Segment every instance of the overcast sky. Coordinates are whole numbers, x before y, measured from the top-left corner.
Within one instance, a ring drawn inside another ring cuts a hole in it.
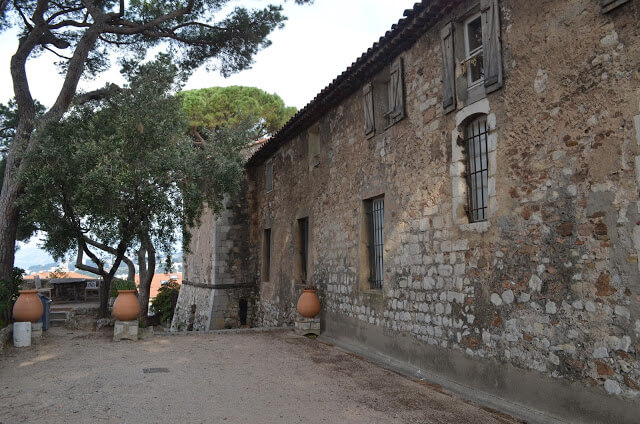
[[[403,11],[413,7],[414,0],[316,0],[311,6],[297,6],[290,0],[285,5],[285,15],[289,17],[283,29],[275,31],[270,37],[273,44],[255,57],[255,63],[252,68],[225,79],[215,72],[197,71],[190,78],[185,89],[234,85],[256,86],[268,92],[280,95],[288,106],[304,107],[326,86],[372,45],[403,16]],[[27,71],[33,96],[47,106],[54,102],[62,82],[53,63],[56,59],[52,54],[44,54],[28,63]],[[9,61],[17,46],[16,32],[7,32],[0,35],[0,102],[5,103],[14,96],[9,71]],[[37,248],[35,242],[29,242],[16,255],[16,266],[24,267],[49,261]],[[122,83],[117,69],[113,69],[96,81],[81,81],[80,89],[89,90],[102,86],[107,82]],[[239,1],[249,7],[258,7],[267,2],[260,0]]]

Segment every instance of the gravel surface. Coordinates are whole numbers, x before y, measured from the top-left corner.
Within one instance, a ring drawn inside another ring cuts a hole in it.
[[[55,327],[46,332],[40,344],[27,348],[8,348],[0,358],[0,424],[27,423],[407,423],[517,423],[513,418],[468,402],[435,386],[411,380],[330,345],[286,332],[257,333],[238,332],[167,336],[153,336],[145,340],[112,342],[112,331],[90,332],[71,331]]]

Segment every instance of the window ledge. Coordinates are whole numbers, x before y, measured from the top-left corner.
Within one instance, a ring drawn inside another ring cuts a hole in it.
[[[478,222],[463,224],[460,225],[460,230],[463,231],[475,232],[480,233],[487,232],[489,228],[489,221],[480,221],[482,222]]]
[[[383,294],[382,289],[364,289],[359,291],[361,292],[359,293],[370,296],[377,296],[382,297]]]

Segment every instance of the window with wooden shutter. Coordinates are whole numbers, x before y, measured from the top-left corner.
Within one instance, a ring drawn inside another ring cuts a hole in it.
[[[454,56],[453,33],[453,23],[449,23],[441,30],[442,46],[442,53],[443,73],[442,77],[443,83],[443,109],[444,113],[448,113],[455,109],[456,105],[455,88],[455,63]]]
[[[492,92],[502,87],[502,65],[500,39],[500,26],[499,9],[497,0],[481,0],[482,36],[484,68],[484,86],[487,94]]]
[[[372,137],[375,133],[374,111],[373,102],[373,92],[371,83],[367,83],[363,88],[364,115],[365,121],[365,135],[368,137]]]
[[[404,96],[403,83],[402,60],[398,57],[392,64],[390,68],[388,88],[388,109],[386,114],[387,118],[387,126],[390,126],[404,118]]]
[[[630,0],[601,0],[600,3],[601,13],[607,13],[612,10],[628,2]]]

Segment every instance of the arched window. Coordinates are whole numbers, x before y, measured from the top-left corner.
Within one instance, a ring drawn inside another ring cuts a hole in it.
[[[466,126],[464,147],[467,159],[467,184],[469,200],[468,207],[468,213],[470,222],[475,222],[486,221],[488,217],[488,204],[489,192],[488,181],[489,177],[488,166],[488,152],[489,148],[488,141],[487,120],[485,115],[471,120]]]

